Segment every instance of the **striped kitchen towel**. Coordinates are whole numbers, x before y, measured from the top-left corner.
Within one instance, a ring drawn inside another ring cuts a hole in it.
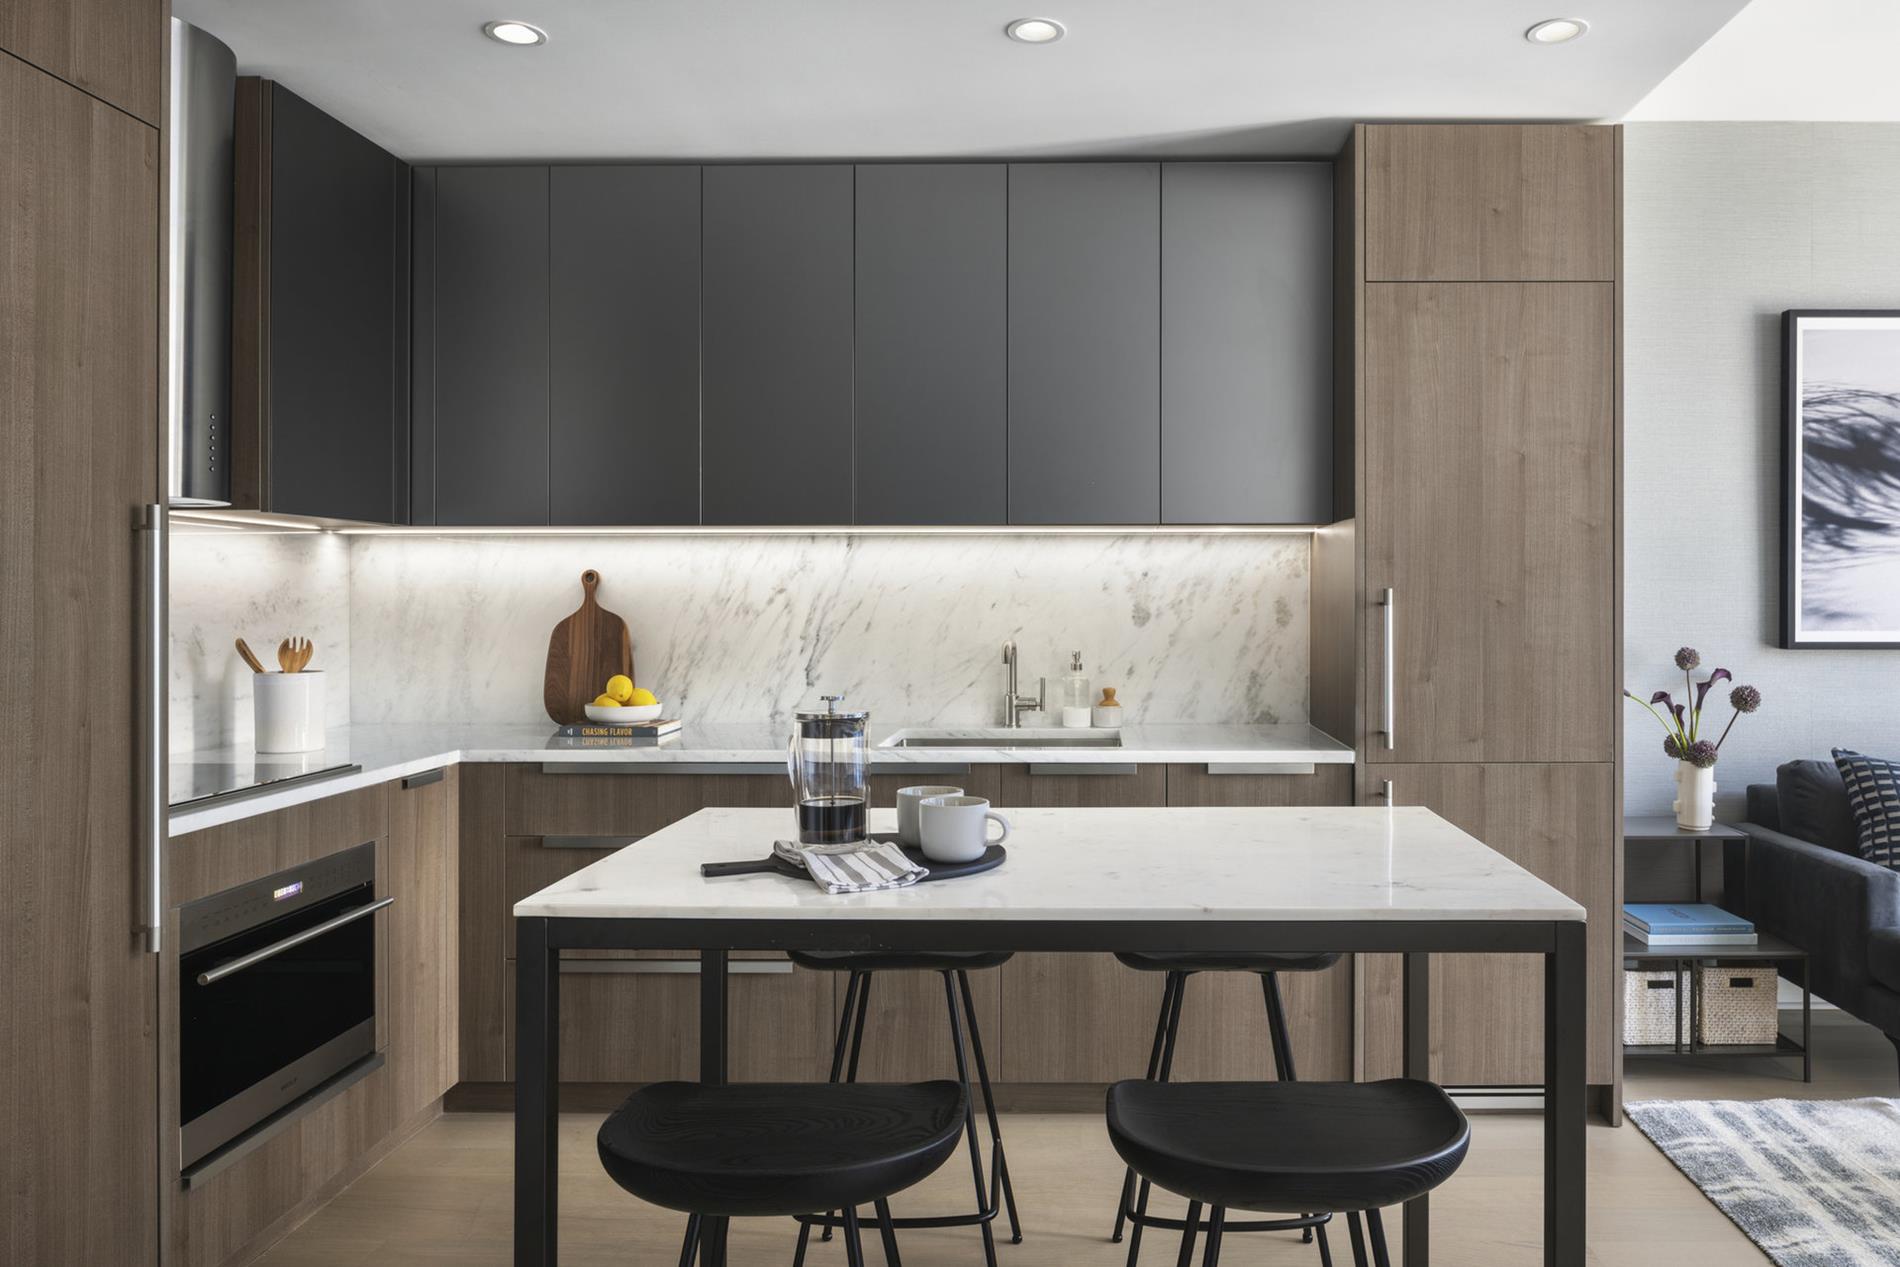
[[[867,841],[845,846],[804,846],[782,839],[773,846],[780,856],[802,864],[816,883],[829,894],[864,892],[906,887],[929,875],[929,870],[911,861],[895,843]]]

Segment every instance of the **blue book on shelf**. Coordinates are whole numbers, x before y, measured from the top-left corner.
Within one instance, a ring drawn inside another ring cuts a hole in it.
[[[1668,936],[1751,934],[1755,931],[1752,922],[1711,904],[1701,903],[1632,903],[1624,905],[1624,923],[1633,930]]]

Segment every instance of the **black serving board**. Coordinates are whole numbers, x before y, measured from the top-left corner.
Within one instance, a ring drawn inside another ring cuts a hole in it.
[[[995,869],[1005,861],[1007,854],[1002,844],[990,844],[978,858],[964,863],[944,863],[926,858],[918,846],[900,845],[902,852],[914,863],[927,869],[929,873],[916,882],[924,883],[973,875]],[[776,874],[807,881],[810,875],[800,866],[775,854],[765,859],[702,863],[701,875],[708,878],[752,874]],[[882,843],[898,841],[896,832],[870,833],[870,841]]]

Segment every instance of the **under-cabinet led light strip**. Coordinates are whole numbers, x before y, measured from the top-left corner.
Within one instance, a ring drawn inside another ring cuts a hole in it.
[[[496,537],[610,537],[633,536],[678,537],[811,536],[1224,536],[1309,535],[1321,530],[1322,525],[1019,525],[997,526],[963,525],[868,525],[754,526],[732,525],[625,526],[516,526],[384,525],[305,520],[289,517],[207,510],[173,512],[174,521],[211,527],[332,533],[345,536]]]

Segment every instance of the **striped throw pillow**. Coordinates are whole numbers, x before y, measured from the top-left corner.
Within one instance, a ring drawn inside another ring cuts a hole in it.
[[[1837,748],[1832,754],[1846,786],[1849,800],[1858,829],[1858,853],[1864,860],[1900,870],[1900,764]]]

